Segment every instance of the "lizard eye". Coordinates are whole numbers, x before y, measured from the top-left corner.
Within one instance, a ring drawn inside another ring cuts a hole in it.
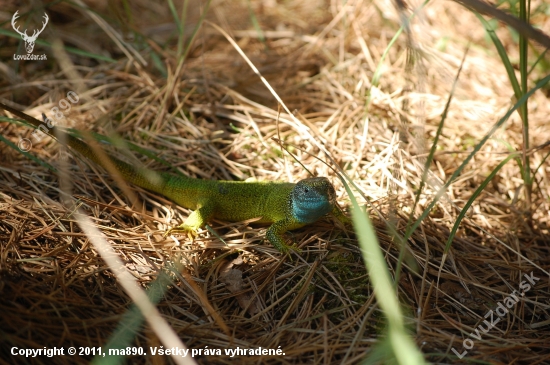
[[[309,190],[306,186],[306,188],[304,188],[304,192],[307,193],[309,192]]]

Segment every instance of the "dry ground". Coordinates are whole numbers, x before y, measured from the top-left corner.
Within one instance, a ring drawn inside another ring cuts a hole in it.
[[[391,2],[273,1],[213,1],[205,18],[227,30],[301,123],[279,110],[277,102],[231,44],[208,23],[203,24],[181,69],[177,66],[177,30],[168,6],[137,0],[127,8],[102,1],[86,2],[110,27],[79,6],[63,2],[48,4],[49,25],[39,39],[62,43],[87,53],[67,53],[37,43],[35,54],[47,53],[48,61],[13,61],[13,53],[24,54],[19,38],[3,35],[0,39],[0,99],[36,117],[51,111],[73,89],[79,97],[64,121],[69,126],[108,134],[115,133],[164,159],[170,167],[141,154],[112,153],[156,170],[169,170],[204,179],[255,179],[296,181],[312,174],[330,177],[337,189],[341,207],[349,208],[349,197],[313,140],[323,145],[369,199],[356,196],[369,209],[412,335],[430,363],[459,363],[451,347],[461,354],[470,345],[464,360],[495,364],[550,364],[550,245],[549,230],[550,192],[548,146],[530,151],[532,169],[536,169],[531,206],[527,205],[518,161],[508,161],[470,208],[441,267],[445,244],[457,216],[475,190],[511,151],[522,149],[522,129],[517,113],[481,148],[402,249],[388,227],[403,235],[411,216],[418,217],[474,147],[515,102],[504,68],[475,16],[453,2],[430,2],[412,24],[412,42],[420,57],[412,69],[407,68],[407,38],[402,34],[382,62],[381,57],[398,28],[398,17]],[[10,355],[10,348],[104,346],[132,302],[73,217],[77,206],[87,213],[143,287],[164,276],[166,290],[157,308],[189,349],[280,347],[286,356],[238,357],[238,363],[360,363],[384,333],[385,319],[376,304],[355,235],[329,218],[285,236],[302,247],[301,255],[284,257],[262,239],[266,227],[245,223],[212,222],[211,226],[227,245],[205,228],[194,242],[184,237],[162,238],[165,228],[181,223],[190,212],[157,195],[131,186],[141,204],[135,204],[104,170],[71,155],[68,159],[54,140],[34,141],[30,154],[60,169],[68,161],[69,178],[63,178],[4,143],[0,144],[0,363],[21,363],[23,358]],[[534,93],[529,102],[531,147],[550,141],[548,89]],[[467,45],[469,49],[426,184],[416,207],[414,197],[421,183],[423,166]],[[11,2],[0,10],[2,29],[11,32],[10,19],[17,9],[30,24],[40,23],[44,8]],[[31,135],[30,128],[0,121],[2,137],[16,144]],[[485,334],[484,315],[502,303],[511,309]],[[160,346],[159,340],[148,326],[142,327],[131,346]],[[200,2],[191,2],[185,27],[186,45],[200,16]],[[504,25],[497,31],[512,59],[517,59],[517,43]],[[516,303],[506,302],[529,273],[538,278]],[[199,363],[234,363],[229,356],[195,356]],[[88,363],[92,356],[54,357],[56,363]],[[172,359],[132,356],[131,363],[171,363]],[[538,15],[531,21],[550,34],[550,18]],[[549,70],[547,62],[532,73],[531,86]],[[382,64],[379,86],[371,84],[377,65]],[[36,357],[27,363],[50,363],[47,357]],[[400,278],[395,277],[401,251],[403,256]],[[280,139],[301,165],[280,148]],[[255,18],[263,32],[263,40],[254,29]],[[69,187],[71,196],[61,194]]]

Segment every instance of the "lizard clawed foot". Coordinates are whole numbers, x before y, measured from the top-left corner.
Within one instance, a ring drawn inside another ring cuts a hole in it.
[[[178,226],[170,228],[163,234],[164,239],[165,238],[175,233],[179,233],[184,234],[186,233],[190,240],[194,240],[195,236],[197,236],[198,232],[196,228],[189,226],[184,223]]]
[[[295,242],[294,244],[290,245],[285,244],[280,246],[281,247],[276,247],[281,253],[287,255],[291,253],[301,254],[303,252],[302,251]]]
[[[340,219],[338,220],[346,226],[353,226],[353,222],[351,218],[348,218],[347,216],[343,216],[339,218]]]
[[[353,226],[353,222],[352,219],[343,214],[343,212],[337,207],[335,207],[332,212],[333,216],[345,226]]]

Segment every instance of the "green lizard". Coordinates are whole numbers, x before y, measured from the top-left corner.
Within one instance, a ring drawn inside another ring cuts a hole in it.
[[[334,187],[326,177],[316,177],[304,179],[295,184],[286,182],[263,182],[223,181],[207,180],[178,176],[163,172],[155,173],[135,167],[112,156],[106,156],[125,181],[166,197],[183,207],[194,210],[182,225],[167,231],[165,235],[174,232],[186,232],[193,235],[212,218],[233,222],[259,218],[258,223],[272,223],[266,233],[266,238],[283,254],[293,247],[285,243],[283,235],[286,231],[296,229],[312,223],[331,212],[341,221],[345,223],[351,222],[337,207]],[[107,169],[106,164],[85,142],[62,131],[55,127],[48,129],[41,127],[51,136],[63,134],[68,145],[90,160]],[[38,128],[45,123],[1,103],[0,107]]]

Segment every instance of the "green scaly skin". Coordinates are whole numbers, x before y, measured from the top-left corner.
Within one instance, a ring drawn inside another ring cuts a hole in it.
[[[159,173],[137,168],[114,157],[107,155],[113,165],[124,180],[147,190],[161,194],[183,207],[194,210],[182,225],[167,231],[166,235],[172,232],[184,232],[195,235],[198,229],[214,218],[234,222],[256,218],[260,218],[257,223],[272,223],[265,234],[267,238],[282,254],[287,252],[294,247],[286,245],[283,235],[286,231],[296,229],[312,223],[331,212],[343,223],[351,222],[337,207],[334,187],[326,177],[315,177],[302,180],[297,183],[277,182],[261,182],[223,181],[206,180],[177,176],[163,172]],[[105,162],[83,141],[53,127],[46,132],[55,139],[55,134],[62,133],[69,146],[97,164],[107,169]],[[8,111],[38,128],[43,123],[0,102],[0,107]]]

